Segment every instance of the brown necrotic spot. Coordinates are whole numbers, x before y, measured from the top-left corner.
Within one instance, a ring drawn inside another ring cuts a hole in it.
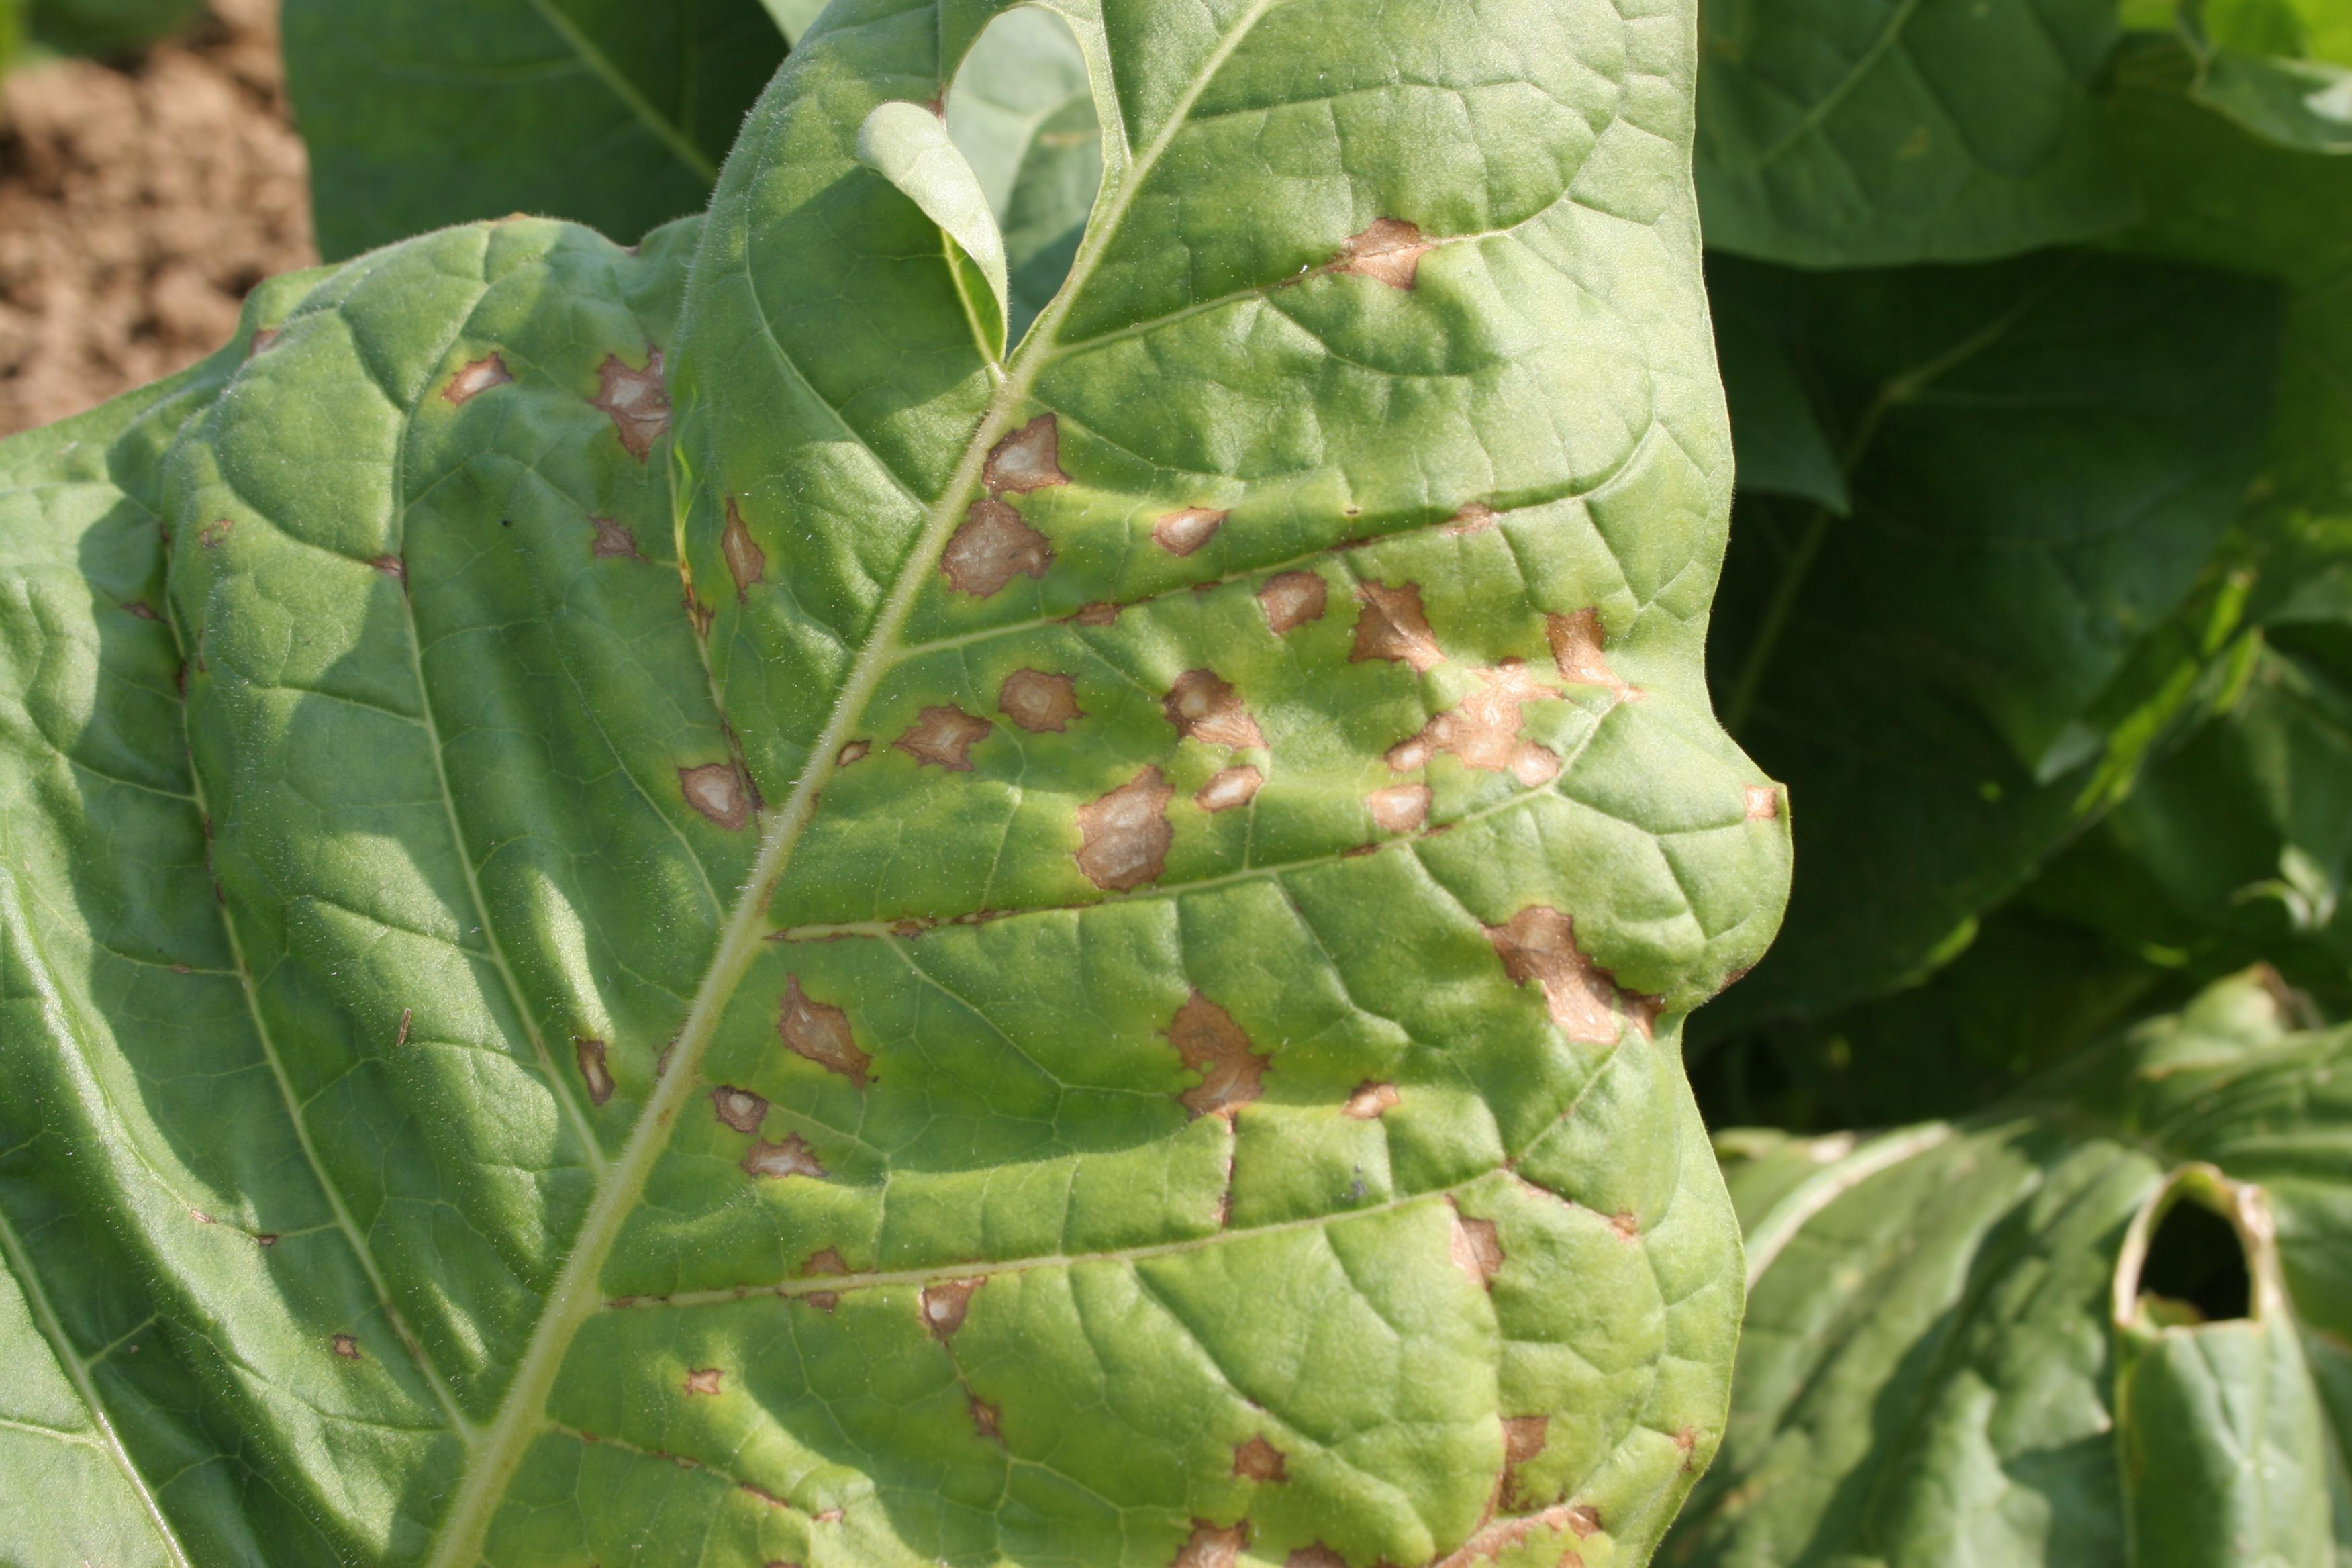
[[[1163,710],[1181,734],[1206,744],[1239,749],[1262,749],[1265,743],[1259,727],[1232,685],[1209,669],[1192,669],[1178,677],[1164,700]]]
[[[822,1179],[827,1173],[808,1143],[796,1134],[790,1134],[781,1142],[756,1142],[741,1161],[741,1168],[753,1176],[772,1179],[781,1179],[796,1176]]]
[[[971,1299],[985,1282],[982,1278],[947,1280],[925,1287],[919,1293],[919,1311],[926,1329],[937,1339],[945,1342],[961,1328],[968,1314]]]
[[[1286,1557],[1284,1568],[1350,1568],[1345,1558],[1335,1550],[1318,1542],[1294,1550]]]
[[[576,1063],[593,1104],[601,1106],[610,1100],[615,1085],[607,1068],[605,1042],[598,1038],[575,1037],[573,1040]]]
[[[1417,829],[1426,823],[1433,794],[1428,786],[1420,784],[1391,786],[1371,792],[1366,798],[1366,805],[1376,825],[1386,832],[1406,832]]]
[[[1144,769],[1130,782],[1078,808],[1076,816],[1082,842],[1075,856],[1079,868],[1097,888],[1111,890],[1129,890],[1160,875],[1174,835],[1165,810],[1174,793],[1156,766]]]
[[[1261,1434],[1234,1447],[1232,1473],[1236,1477],[1262,1482],[1281,1482],[1286,1480],[1285,1456]]]
[[[803,990],[796,976],[788,976],[786,992],[782,1002],[778,1026],[780,1037],[791,1051],[846,1078],[858,1089],[866,1088],[872,1058],[856,1046],[847,1016],[841,1007],[811,1000]]]
[[[1070,675],[1024,668],[1010,674],[1001,685],[998,708],[1018,726],[1032,732],[1059,731],[1083,714],[1075,699],[1075,681]]]
[[[942,553],[941,564],[953,590],[984,599],[1002,590],[1016,574],[1042,579],[1055,556],[1049,542],[1010,506],[993,498],[985,497],[974,501]]]
[[[331,1349],[337,1357],[349,1361],[359,1361],[362,1354],[358,1342],[353,1336],[344,1333],[337,1333],[331,1338]]]
[[[1076,624],[1090,626],[1107,626],[1116,623],[1120,613],[1120,605],[1106,601],[1097,601],[1083,605],[1071,618]]]
[[[248,346],[247,358],[257,356],[268,350],[280,335],[281,328],[262,328],[255,332]]]
[[[709,605],[702,604],[694,594],[689,584],[682,596],[682,605],[698,637],[708,638],[715,613]]]
[[[1620,1240],[1630,1244],[1640,1240],[1640,1231],[1638,1220],[1632,1213],[1622,1211],[1611,1216],[1609,1221],[1612,1231]]]
[[[975,1429],[982,1437],[1002,1441],[999,1409],[975,1395],[968,1395],[969,1401]]]
[[[1391,1082],[1368,1080],[1356,1088],[1342,1107],[1343,1114],[1356,1120],[1376,1120],[1401,1102],[1399,1092]]]
[[[1320,618],[1326,608],[1328,586],[1319,574],[1303,570],[1279,574],[1266,582],[1256,593],[1270,630],[1277,636]]]
[[[661,352],[649,348],[646,365],[642,370],[630,367],[616,355],[609,353],[599,367],[600,391],[589,405],[609,416],[622,446],[641,464],[647,459],[653,446],[668,429],[671,407],[663,385]]]
[[[870,743],[864,740],[855,740],[845,744],[837,754],[836,766],[846,767],[863,760],[871,751]]]
[[[1620,1017],[1631,1022],[1647,1037],[1658,1009],[1655,999],[1627,993],[1616,984],[1612,975],[1587,958],[1575,942],[1572,917],[1549,906],[1530,905],[1501,926],[1486,930],[1511,980],[1523,986],[1532,982],[1540,985],[1550,1018],[1571,1039],[1596,1044],[1612,1044],[1618,1037]]]
[[[1405,220],[1383,217],[1375,220],[1360,233],[1343,242],[1337,271],[1366,277],[1392,288],[1408,290],[1415,286],[1419,259],[1433,247],[1423,239],[1416,225]]]
[[[1513,751],[1509,766],[1513,778],[1526,788],[1536,788],[1557,778],[1562,767],[1560,757],[1532,741],[1521,741]]]
[[[915,722],[891,744],[898,750],[914,758],[918,765],[936,765],[953,772],[971,771],[968,754],[971,746],[991,732],[990,721],[952,706],[940,705],[922,708]]]
[[[1746,820],[1771,820],[1779,816],[1779,797],[1777,788],[1769,784],[1751,784],[1743,786],[1744,816]]]
[[[721,550],[730,574],[735,584],[740,601],[744,597],[750,585],[761,580],[764,574],[765,553],[752,539],[740,512],[736,498],[730,496],[725,506],[726,523],[721,535]]]
[[[730,1086],[720,1086],[713,1090],[711,1098],[716,1117],[721,1122],[740,1132],[752,1134],[759,1131],[768,1109],[768,1103],[764,1098],[751,1091]]]
[[[732,763],[714,763],[677,770],[681,787],[687,803],[714,824],[730,830],[744,828],[750,819],[752,800],[740,770]]]
[[[1442,532],[1450,537],[1465,537],[1485,532],[1493,528],[1497,514],[1492,507],[1477,502],[1472,502],[1464,506],[1443,528]]]
[[[1355,627],[1353,646],[1349,657],[1351,662],[1379,659],[1405,663],[1417,671],[1427,671],[1445,658],[1437,644],[1423,608],[1420,585],[1410,582],[1393,588],[1372,581],[1360,584],[1357,595],[1361,605]]]
[[[413,1008],[404,1008],[398,1025],[394,1047],[396,1050],[404,1045],[408,1037],[413,1017]]]
[[[498,385],[511,383],[513,379],[499,354],[495,353],[464,365],[442,389],[440,395],[454,406],[461,406],[476,396]]]
[[[608,517],[590,516],[587,520],[593,531],[591,544],[592,559],[641,559],[637,545],[631,529]]]
[[[1186,1067],[1201,1074],[1200,1083],[1177,1097],[1192,1117],[1213,1114],[1231,1117],[1239,1106],[1257,1100],[1268,1058],[1254,1051],[1248,1036],[1227,1011],[1195,990],[1175,1014],[1169,1027],[1169,1039]]]
[[[811,1277],[847,1275],[850,1271],[846,1261],[835,1247],[828,1247],[811,1254],[802,1266],[801,1274]]]
[[[1204,812],[1217,813],[1247,805],[1264,784],[1264,775],[1254,766],[1244,764],[1227,768],[1212,776],[1193,795],[1194,803]]]
[[[1559,695],[1538,681],[1519,660],[1507,659],[1496,668],[1472,671],[1478,685],[1454,707],[1433,717],[1420,732],[1391,750],[1386,760],[1392,770],[1402,772],[1422,766],[1436,752],[1453,752],[1466,767],[1489,772],[1509,771],[1529,786],[1545,782],[1558,773],[1558,758],[1539,746],[1518,740],[1523,703]]]
[[[1066,485],[1069,479],[1058,467],[1058,435],[1055,416],[1046,414],[1036,416],[1000,440],[987,457],[983,469],[983,487],[994,493],[1024,493],[1049,487]]]
[[[161,620],[156,611],[142,600],[133,600],[125,603],[121,606],[124,612],[137,618],[153,622]]]
[[[1570,1529],[1580,1538],[1589,1538],[1600,1532],[1602,1528],[1601,1518],[1597,1509],[1588,1504],[1580,1504],[1569,1507],[1565,1518]]]
[[[1471,1283],[1483,1289],[1488,1287],[1506,1261],[1495,1223],[1489,1220],[1465,1217],[1450,1206],[1449,1256],[1454,1265]]]
[[[1170,1568],[1234,1568],[1250,1538],[1246,1521],[1221,1526],[1195,1519],[1192,1531],[1172,1560]]]
[[[368,564],[380,574],[404,583],[406,579],[406,571],[404,563],[396,554],[383,554],[371,560]]]
[[[688,1395],[715,1396],[721,1393],[723,1373],[721,1369],[713,1367],[688,1370],[683,1381],[683,1392]]]
[[[1156,521],[1152,531],[1153,542],[1171,555],[1181,557],[1188,556],[1206,543],[1231,514],[1227,510],[1193,507],[1164,514]]]
[[[1546,616],[1547,635],[1557,670],[1565,679],[1579,683],[1604,687],[1621,700],[1635,700],[1640,694],[1617,677],[1603,657],[1607,638],[1597,609],[1587,608],[1566,614],[1551,613]]]
[[[200,547],[213,549],[223,543],[234,529],[233,521],[225,518],[213,520],[200,526],[195,537]]]
[[[1516,1513],[1530,1511],[1538,1505],[1535,1495],[1524,1485],[1518,1473],[1520,1468],[1543,1451],[1548,1439],[1549,1417],[1540,1415],[1504,1417],[1502,1424],[1505,1443],[1504,1460],[1496,1492],[1496,1502],[1507,1511]]]

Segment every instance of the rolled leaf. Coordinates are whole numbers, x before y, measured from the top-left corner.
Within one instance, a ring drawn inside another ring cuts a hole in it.
[[[2179,1015],[2148,1021],[1988,1113],[1866,1137],[1726,1133],[1723,1146],[1748,1240],[1750,1301],[1725,1452],[1660,1558],[1675,1564],[1870,1561],[1907,1568],[1976,1563],[2136,1568],[2168,1563],[2327,1565],[2352,1543],[2352,1514],[2339,1483],[2352,1423],[2347,1329],[2352,1327],[2352,1030],[2299,1032],[2275,977],[2255,973],[2216,985]],[[2158,1222],[2184,1191],[2200,1192],[2238,1221],[2221,1256],[2168,1238]],[[2168,1270],[2192,1284],[2212,1310],[2161,1294]]]

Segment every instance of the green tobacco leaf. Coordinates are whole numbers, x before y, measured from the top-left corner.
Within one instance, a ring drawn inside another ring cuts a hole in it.
[[[404,4],[353,6],[345,0],[286,0],[283,20],[289,93],[309,152],[315,220],[321,254],[338,259],[442,225],[523,212],[575,219],[630,241],[658,224],[700,208],[745,112],[784,54],[784,37],[756,0],[406,0]]]
[[[1005,247],[985,191],[941,119],[925,105],[887,101],[876,108],[859,127],[857,161],[883,175],[933,222],[952,248],[950,262],[979,349],[990,360],[1001,358],[1006,346],[1007,289]]]
[[[2352,231],[2338,219],[2352,201],[2352,159],[2322,157],[2272,146],[2187,98],[2181,60],[2176,56],[2139,58],[2113,100],[2116,138],[2144,194],[2148,218],[2116,242],[2137,253],[2267,275],[2285,287],[2274,419],[2253,496],[2257,518],[2352,517]]]
[[[2114,157],[2093,88],[2116,37],[2114,0],[1727,0],[1702,8],[1704,60],[1696,166],[1710,247],[1794,265],[1837,267],[1985,259],[2088,237],[2119,227],[2133,217],[2132,192]]]
[[[1751,1295],[1726,1448],[1661,1559],[1675,1563],[1877,1563],[1901,1568],[1989,1563],[2094,1568],[2244,1563],[2326,1565],[2352,1547],[2352,1500],[2340,1489],[2352,1408],[2352,1031],[2291,1034],[2275,986],[2252,975],[2218,985],[2179,1016],[2144,1026],[2006,1108],[1961,1122],[1928,1122],[1865,1140],[1727,1133],[1727,1173],[1748,1232]]]
[[[1717,258],[1709,273],[1721,310],[1775,330],[1825,421],[1853,498],[1851,517],[1765,495],[1743,499],[1711,654],[1728,722],[1796,796],[1809,867],[1775,952],[1708,1023],[1821,1011],[1886,991],[1954,954],[1977,914],[2005,897],[2129,775],[2236,626],[2243,586],[2208,568],[2261,456],[2276,303],[2262,283],[2212,272],[2063,252],[1980,268],[1814,276]]]
[[[2174,17],[2127,16],[2127,20],[2171,25],[2172,38],[2194,61],[2189,94],[2267,141],[2303,152],[2352,154],[2352,16],[2336,0],[2181,0]],[[2131,47],[2161,49],[2166,46],[2156,39],[2134,37]],[[2158,6],[2146,4],[2134,9],[2158,12]]]
[[[1059,288],[1074,258],[1104,170],[1100,126],[1082,48],[1066,22],[1041,7],[1010,12],[988,28],[960,67],[948,104],[947,126],[977,173],[1002,228],[1011,272],[1011,335],[1015,342]]]
[[[2265,626],[2263,648],[2231,710],[2148,771],[2133,795],[2086,842],[2053,868],[2036,902],[2108,934],[2125,951],[2160,952],[2172,963],[2210,971],[2270,953],[2288,977],[2339,1010],[2352,1003],[2352,575],[2342,568],[2312,582]]]
[[[1065,288],[1002,364],[976,339],[940,229],[856,151],[878,106],[935,99],[992,8],[872,0],[832,8],[757,109],[703,231],[663,230],[636,253],[530,219],[441,232],[351,264],[311,289],[177,443],[152,505],[169,529],[168,596],[150,514],[0,513],[59,563],[4,626],[24,711],[0,750],[10,1072],[0,1083],[10,1263],[56,1366],[103,1368],[80,1396],[171,1560],[534,1564],[1398,1564],[1641,1561],[1717,1442],[1740,1302],[1736,1229],[1679,1065],[1680,1021],[1769,941],[1789,871],[1782,798],[1712,721],[1700,649],[1730,484],[1687,176],[1687,34],[1528,0],[1473,16],[1300,0],[1087,26],[1112,174]],[[100,538],[157,620],[70,572]],[[15,446],[23,492],[48,488],[58,453]]]
[[[142,49],[182,31],[205,11],[203,0],[24,0],[21,8],[28,21],[32,40],[59,52],[103,56],[121,55]]]

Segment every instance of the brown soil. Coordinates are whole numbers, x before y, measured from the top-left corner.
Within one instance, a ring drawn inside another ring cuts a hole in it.
[[[120,62],[64,61],[25,68],[0,88],[0,436],[59,418],[183,367],[230,337],[243,296],[265,276],[314,263],[303,152],[287,116],[276,28],[277,0],[212,0],[213,14],[183,38]]]

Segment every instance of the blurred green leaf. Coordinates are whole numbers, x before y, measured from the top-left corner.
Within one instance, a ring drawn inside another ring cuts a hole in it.
[[[204,13],[204,0],[20,0],[32,41],[62,53],[113,57],[138,51],[182,31]]]
[[[2134,216],[2132,192],[2113,155],[2095,90],[2117,33],[2114,0],[1714,0],[1701,9],[1703,69],[1696,163],[1708,243],[1713,249],[1801,266],[1836,267],[1979,260],[2085,238],[2119,227]]]
[[[282,20],[292,107],[309,150],[316,229],[321,254],[333,260],[444,225],[521,212],[575,219],[628,242],[665,221],[699,210],[746,111],[785,54],[784,37],[757,0],[404,0],[395,5],[353,5],[348,0],[287,0]]]
[[[1978,915],[2011,894],[2083,822],[2108,805],[2179,712],[2240,621],[2245,586],[2214,558],[2262,453],[2276,331],[2274,289],[2213,271],[2062,252],[1979,268],[1803,274],[1717,258],[1709,266],[1718,313],[1774,331],[1847,474],[1852,516],[1762,493],[1742,499],[1710,644],[1710,667],[1727,724],[1790,790],[1804,872],[1774,951],[1702,1024],[1710,1035],[1757,1019],[1826,1011],[1914,982],[1964,947]],[[1734,390],[1734,414],[1759,395]]]

